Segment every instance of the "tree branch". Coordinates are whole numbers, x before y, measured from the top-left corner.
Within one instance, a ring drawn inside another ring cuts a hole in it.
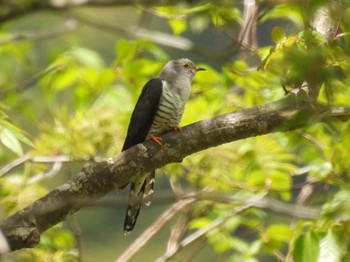
[[[77,176],[53,190],[46,195],[27,207],[9,217],[0,223],[1,230],[6,237],[12,250],[35,246],[40,241],[40,234],[52,226],[64,220],[67,215],[75,212],[84,206],[99,198],[113,189],[126,184],[135,177],[174,162],[181,162],[183,158],[201,150],[249,137],[275,132],[294,130],[322,120],[322,112],[327,112],[324,106],[311,106],[310,102],[301,98],[306,96],[302,89],[296,94],[291,94],[276,102],[239,111],[219,116],[192,124],[183,128],[181,132],[171,132],[163,136],[164,145],[162,149],[156,144],[151,141],[147,141],[121,153],[105,161],[90,164],[84,167]]]
[[[96,8],[106,8],[122,6],[140,6],[138,5],[147,6],[156,6],[161,4],[164,5],[177,3],[179,1],[171,0],[164,0],[160,1],[150,0],[87,0],[83,1],[65,0],[57,0],[53,1],[41,0],[31,0],[30,3],[20,4],[1,4],[1,8],[4,10],[0,16],[0,23],[2,23],[15,19],[40,11],[50,10],[57,11],[61,11],[68,8],[83,6],[90,6]],[[193,3],[197,0],[183,0],[183,2],[189,2]]]
[[[190,247],[194,248],[193,247],[193,245],[197,242],[203,240],[210,231],[224,224],[232,215],[236,215],[252,207],[251,203],[246,205],[238,207],[232,209],[230,213],[231,213],[230,216],[220,217],[215,220],[208,226],[204,228],[200,229],[199,229],[181,241],[177,248],[169,251],[167,252],[162,256],[155,261],[157,262],[176,261],[180,261],[183,259],[177,259],[177,257],[175,257],[181,250]]]
[[[129,261],[146,243],[162,229],[167,222],[174,217],[177,213],[185,208],[191,204],[196,200],[194,196],[189,196],[188,198],[180,200],[174,204],[160,216],[157,220],[132,243],[115,262],[120,262]]]
[[[78,24],[76,20],[72,19],[68,19],[61,25],[60,25],[48,28],[38,30],[29,32],[18,32],[14,33],[3,39],[0,39],[0,46],[8,44],[11,44],[15,42],[26,40],[38,40],[53,37],[70,32],[77,28]]]

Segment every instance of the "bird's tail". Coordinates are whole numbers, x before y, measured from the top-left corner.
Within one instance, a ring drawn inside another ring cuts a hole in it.
[[[129,200],[124,223],[124,234],[126,235],[130,233],[133,229],[136,223],[140,210],[142,202],[144,202],[146,206],[150,206],[154,191],[155,175],[155,171],[153,171],[145,176],[147,177],[137,179],[131,183],[129,195]]]
[[[143,196],[143,201],[146,206],[150,206],[153,196],[154,191],[155,177],[155,171],[153,171],[149,174],[148,174],[145,180],[145,188]]]
[[[130,188],[129,196],[129,200],[127,209],[124,222],[124,234],[126,235],[130,233],[133,229],[136,223],[140,210],[143,197],[145,189],[146,182],[144,181],[141,188],[136,185],[140,184],[136,182],[132,182]]]

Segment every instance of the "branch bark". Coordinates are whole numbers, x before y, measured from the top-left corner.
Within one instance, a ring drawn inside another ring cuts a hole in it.
[[[107,160],[90,164],[84,167],[77,176],[53,190],[46,195],[27,207],[4,220],[0,224],[1,230],[6,237],[12,250],[31,247],[39,243],[41,233],[56,224],[64,220],[68,214],[72,214],[84,206],[99,198],[108,192],[122,185],[126,184],[134,177],[174,162],[181,162],[183,158],[199,151],[241,139],[273,132],[290,131],[321,121],[322,117],[330,117],[324,106],[312,105],[306,98],[305,92],[301,89],[297,94],[291,94],[276,102],[239,111],[219,116],[192,124],[183,128],[181,132],[170,132],[163,136],[164,146],[161,150],[158,145],[151,141],[147,141]]]

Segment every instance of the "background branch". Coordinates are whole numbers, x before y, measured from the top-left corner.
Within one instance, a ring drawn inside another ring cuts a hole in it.
[[[83,159],[73,159],[70,157],[65,155],[53,156],[33,156],[29,154],[26,154],[16,159],[8,164],[4,166],[0,169],[0,177],[4,176],[12,170],[17,167],[25,163],[25,162],[42,163],[46,163],[50,164],[51,163],[56,164],[54,163],[79,162],[83,162],[96,161],[100,160],[98,158],[94,159],[89,158]]]
[[[54,1],[40,0],[31,0],[30,3],[20,4],[1,4],[4,11],[0,17],[0,23],[6,22],[15,19],[40,11],[51,10],[61,11],[64,9],[82,6],[88,6],[102,8],[109,8],[111,7],[139,5],[146,6],[157,6],[161,1],[162,5],[177,3],[177,1],[171,0],[160,1],[148,0],[136,1],[138,0],[92,0],[78,1],[68,0],[62,1],[58,0]],[[189,2],[193,3],[195,1],[187,1],[182,1],[185,2]]]
[[[78,25],[76,20],[72,19],[68,19],[61,25],[60,25],[53,27],[43,29],[29,32],[16,32],[3,39],[0,39],[0,46],[2,45],[11,44],[15,42],[27,40],[40,40],[42,39],[55,37],[59,35],[68,33],[72,31],[77,28]]]
[[[147,230],[130,245],[116,261],[116,262],[120,262],[129,261],[147,242],[161,230],[168,221],[174,217],[177,213],[185,208],[195,201],[195,198],[191,197],[178,201],[174,204],[160,216],[160,218],[155,221]]]
[[[116,261],[129,261],[134,256],[152,239],[177,212],[182,211],[185,215],[192,204],[202,200],[208,201],[212,201],[216,203],[223,203],[239,205],[240,206],[228,209],[228,215],[217,219],[207,227],[198,230],[181,240],[184,235],[188,221],[188,217],[182,217],[177,225],[171,233],[173,238],[169,239],[167,251],[156,261],[167,261],[173,258],[184,249],[204,239],[210,231],[224,224],[230,218],[250,208],[259,208],[268,210],[291,217],[307,219],[316,219],[320,217],[321,209],[316,207],[306,207],[298,204],[296,205],[288,203],[262,195],[253,196],[248,198],[239,194],[235,195],[220,194],[202,191],[197,193],[191,193],[183,196],[178,202],[174,204],[167,210],[141,235],[130,245]],[[180,258],[176,257],[175,261],[191,261]]]

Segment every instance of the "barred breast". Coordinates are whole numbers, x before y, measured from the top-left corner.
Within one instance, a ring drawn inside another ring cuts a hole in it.
[[[178,94],[169,89],[167,85],[163,83],[163,89],[158,108],[148,135],[148,138],[153,135],[159,135],[177,126],[180,122],[183,114],[186,101],[188,97],[182,97]]]

